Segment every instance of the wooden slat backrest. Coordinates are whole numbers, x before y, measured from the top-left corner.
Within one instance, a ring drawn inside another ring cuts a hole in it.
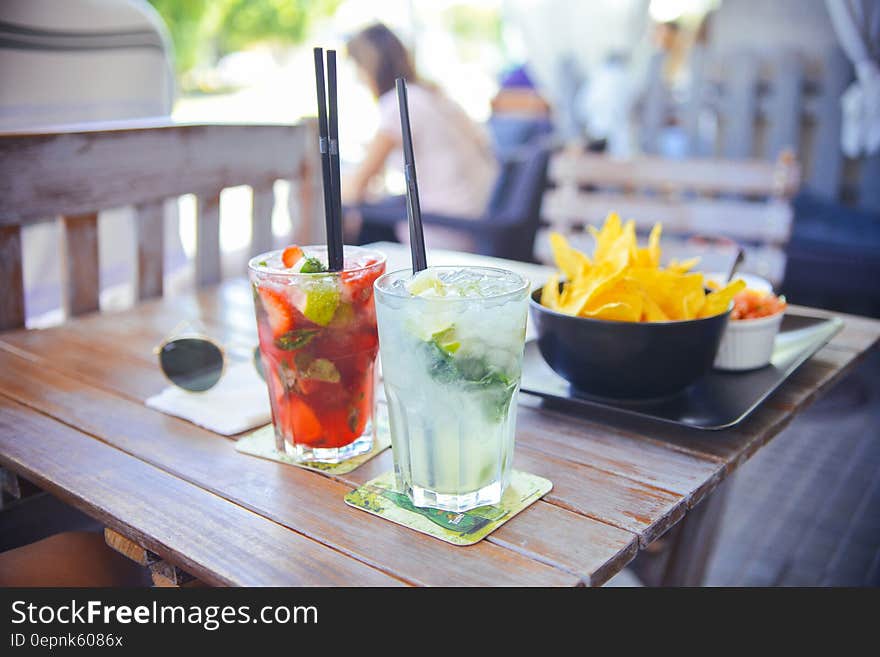
[[[253,188],[253,214],[251,240],[251,255],[257,255],[272,249],[272,218],[274,207],[274,191],[272,185]]]
[[[556,155],[550,162],[549,179],[553,188],[546,193],[542,211],[547,222],[561,229],[599,222],[612,209],[635,219],[641,228],[649,228],[655,221],[663,221],[668,233],[720,232],[738,239],[762,243],[786,243],[791,223],[791,209],[787,199],[798,186],[798,167],[789,153],[783,154],[775,164],[753,160],[686,159],[674,160],[653,156],[618,159],[596,154],[566,151]]]
[[[669,193],[731,194],[767,196],[787,196],[797,189],[798,183],[798,168],[794,161],[786,156],[775,163],[752,159],[739,160],[708,158],[673,159],[647,155],[628,158],[616,158],[594,153],[575,153],[565,151],[551,158],[548,174],[550,181],[560,188],[570,184],[620,187],[625,189],[650,190]]]
[[[297,178],[305,152],[307,134],[303,125],[240,125],[236,124],[196,125],[161,124],[142,127],[125,123],[83,125],[46,132],[0,133],[0,224],[21,224],[65,214],[77,214],[186,194],[213,194],[224,188],[236,185],[260,186],[275,180]]]
[[[798,47],[767,47],[755,50],[737,48],[714,50],[698,44],[691,51],[688,64],[689,78],[688,98],[678,112],[690,155],[758,158],[773,161],[784,149],[795,152],[802,167],[805,184],[817,195],[871,209],[880,209],[880,187],[876,183],[880,165],[880,155],[845,158],[841,148],[841,96],[854,78],[853,66],[840,48],[815,49],[806,43]],[[650,103],[646,101],[637,120],[639,142],[646,153],[658,153],[663,142],[657,136],[668,125],[657,121]]]
[[[852,67],[845,55],[836,49],[824,63],[821,82],[814,104],[804,103],[805,109],[812,109],[812,118],[815,125],[812,138],[812,153],[804,153],[805,170],[809,187],[817,193],[832,198],[837,198],[841,187],[844,161],[840,145],[842,118],[839,100],[849,83]]]
[[[800,122],[791,118],[799,115],[802,102],[802,89],[804,82],[803,63],[796,53],[785,50],[777,54],[773,59],[774,83],[768,105],[768,126],[765,151],[769,158],[777,158],[788,149],[796,153],[801,151],[801,130]]]
[[[793,214],[789,199],[799,185],[799,170],[792,154],[785,150],[775,162],[747,159],[694,158],[675,160],[649,155],[623,159],[568,149],[551,158],[548,176],[552,187],[545,192],[542,208],[543,219],[552,229],[565,233],[579,232],[585,225],[598,225],[610,211],[616,211],[625,219],[634,219],[639,230],[646,232],[657,222],[663,222],[664,236],[681,241],[694,234],[722,235],[759,247],[747,249],[747,269],[778,282],[784,268],[783,246],[789,239]],[[547,261],[547,255],[542,249],[542,237],[538,241],[537,259]],[[749,131],[744,125],[741,132]]]
[[[0,225],[0,330],[23,326],[25,321],[25,313],[23,289],[23,274],[21,254],[21,241],[20,226],[6,226]]]
[[[137,291],[139,300],[143,300],[162,296],[163,291],[164,253],[164,202],[160,200],[143,203],[136,206],[137,215],[136,232],[138,265],[137,270]]]
[[[217,193],[197,196],[196,240],[195,269],[196,280],[199,285],[208,285],[218,283],[221,277],[219,215],[220,207],[220,195],[218,189]]]
[[[757,82],[759,74],[757,60],[752,52],[736,52],[725,63],[725,78],[727,83],[725,101],[721,108],[721,116],[726,128],[723,132],[722,155],[729,158],[746,158],[751,156],[755,137],[756,95]]]
[[[752,203],[736,199],[676,198],[666,199],[647,196],[617,194],[606,192],[580,193],[571,201],[559,190],[548,190],[544,199],[544,213],[552,223],[564,230],[575,224],[599,225],[612,209],[622,217],[635,220],[637,229],[647,233],[656,222],[662,222],[666,234],[709,234],[721,232],[734,239],[754,241],[756,236],[762,236],[762,242],[782,244],[788,240],[793,210],[784,199],[774,199],[765,203]]]
[[[173,124],[161,121],[72,125],[43,130],[0,133],[0,276],[0,330],[22,326],[25,320],[21,276],[21,225],[63,217],[66,240],[65,308],[73,315],[98,309],[97,211],[115,207],[134,206],[137,212],[137,298],[144,299],[162,294],[163,258],[162,247],[163,201],[187,193],[198,197],[196,279],[200,286],[218,282],[221,274],[219,236],[219,196],[222,188],[249,184],[254,190],[253,250],[272,248],[271,218],[274,205],[273,183],[280,178],[292,181],[298,190],[291,200],[299,232],[312,237],[316,231],[309,225],[318,219],[316,201],[319,193],[309,188],[321,182],[309,169],[315,166],[312,125]]]
[[[96,212],[79,215],[66,215],[61,218],[64,231],[64,260],[66,272],[62,297],[64,301],[66,313],[71,316],[97,311],[99,306],[100,278],[98,256],[98,216]]]

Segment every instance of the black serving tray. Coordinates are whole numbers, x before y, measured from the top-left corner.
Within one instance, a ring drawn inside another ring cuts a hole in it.
[[[763,368],[744,372],[729,372],[713,370],[681,393],[658,400],[626,401],[586,396],[573,389],[567,381],[555,373],[544,361],[534,339],[526,344],[524,357],[521,390],[581,411],[598,407],[622,413],[705,430],[718,430],[735,426],[748,416],[802,364],[831,339],[844,326],[841,319],[787,312],[783,320],[775,344],[771,364]]]

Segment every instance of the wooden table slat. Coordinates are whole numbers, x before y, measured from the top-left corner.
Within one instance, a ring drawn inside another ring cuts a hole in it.
[[[514,467],[548,478],[553,482],[554,487],[545,499],[564,508],[589,516],[637,534],[641,546],[647,546],[683,517],[686,509],[685,497],[609,473],[557,459],[524,447],[518,447],[515,454]]]
[[[541,500],[533,506],[489,535],[486,540],[529,555],[541,561],[582,575],[588,583],[595,586],[602,583],[632,559],[638,548],[638,537],[633,533]],[[392,453],[388,450],[349,473],[337,477],[355,488],[393,468]]]
[[[356,582],[384,586],[400,585],[399,580],[332,550],[173,476],[4,397],[0,395],[0,462],[118,531],[132,537],[153,552],[163,555],[204,581],[217,584],[344,585]],[[204,539],[223,535],[222,541]],[[235,526],[235,532],[223,531]]]
[[[671,449],[667,445],[612,431],[594,424],[578,421],[559,413],[551,413],[522,405],[517,416],[517,443],[552,456],[563,454],[567,460],[624,476],[683,496],[688,500],[700,497],[716,485],[722,474],[723,466],[716,460],[692,453]]]
[[[350,486],[304,470],[236,453],[232,442],[194,425],[92,387],[58,372],[31,367],[27,360],[0,349],[0,392],[64,422],[144,461],[362,561],[375,565],[409,582],[427,584],[483,585],[493,583],[528,585],[573,585],[584,579],[485,541],[467,548],[451,550],[440,541],[371,516],[345,505],[342,500]]]
[[[550,498],[569,509],[638,534],[643,543],[656,537],[682,516],[679,507],[686,502],[683,496],[613,474],[557,459],[539,458],[539,452],[527,453],[525,446],[517,449],[517,457],[539,464],[542,472],[526,468],[550,479],[558,486]],[[92,403],[101,404],[96,399],[106,395],[108,405],[114,397],[100,392],[87,390],[81,381],[71,381],[70,393],[93,398],[87,403],[67,403],[59,408],[47,411],[46,385],[33,377],[32,369],[0,356],[0,361],[5,364],[7,372],[0,375],[3,390],[12,395],[21,394],[20,389],[30,380],[34,384],[28,401],[57,417],[76,418],[77,427],[91,427],[88,432],[104,437],[107,427],[93,427],[91,423],[100,422],[103,418],[85,414],[82,409]],[[93,355],[93,362],[89,367],[91,377],[106,370],[111,378],[105,387],[117,385],[130,389],[141,387],[156,391],[166,384],[156,367],[135,363],[133,359],[126,361],[126,378],[114,363],[119,363],[119,356],[108,341],[100,352]],[[80,353],[80,348],[70,346],[69,335],[48,336],[42,350],[33,344],[32,352],[55,364],[63,362],[66,353]],[[138,422],[153,424],[174,420],[157,412],[121,399],[115,402],[128,418],[137,418]],[[56,374],[52,376],[56,389],[67,380]],[[182,432],[190,427],[176,420]],[[560,482],[571,482],[570,486],[560,486]],[[32,331],[30,341],[37,340]]]

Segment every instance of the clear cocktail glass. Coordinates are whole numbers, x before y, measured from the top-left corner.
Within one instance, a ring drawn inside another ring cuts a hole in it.
[[[413,277],[410,270],[391,272],[376,281],[376,305],[380,340],[383,378],[388,405],[397,486],[417,505],[458,512],[499,502],[509,481],[513,457],[517,394],[519,387],[527,317],[528,281],[513,272],[485,267],[435,267]]]

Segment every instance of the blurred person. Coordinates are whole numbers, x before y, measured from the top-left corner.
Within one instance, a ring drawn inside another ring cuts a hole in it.
[[[648,51],[649,0],[620,0],[596,2],[572,2],[568,0],[506,0],[503,4],[504,26],[514,28],[521,37],[524,50],[528,55],[529,73],[553,105],[555,130],[564,141],[581,140],[587,128],[582,101],[587,87],[600,69],[604,67],[611,56],[620,56],[626,64],[630,76],[638,80]]]
[[[663,76],[669,86],[674,88],[684,68],[685,50],[684,36],[678,21],[666,21],[657,23],[654,28],[653,43],[656,51],[664,57],[663,66]]]
[[[642,122],[652,127],[643,132],[641,145],[643,150],[671,157],[684,157],[687,153],[688,145],[687,136],[681,127],[679,117],[687,83],[687,39],[678,22],[673,20],[655,23],[652,38],[653,53],[642,95]]]
[[[379,105],[379,126],[356,170],[342,181],[343,202],[350,206],[365,202],[371,184],[392,160],[402,171],[401,128],[395,81],[398,77],[406,78],[414,154],[417,167],[421,210],[425,213],[479,219],[487,205],[499,169],[487,136],[465,113],[463,109],[434,85],[422,80],[415,70],[410,54],[397,36],[385,25],[377,23],[356,34],[347,43],[348,54],[357,66],[360,78],[371,90]],[[426,240],[431,247],[472,250],[470,238],[442,228],[425,226]],[[388,212],[402,217],[394,232],[400,242],[408,242],[404,197],[390,197],[380,203]],[[362,242],[385,236],[371,234],[370,227],[365,226],[360,238]],[[352,214],[347,212],[346,222]]]
[[[489,125],[496,157],[503,159],[537,137],[552,131],[551,116],[551,106],[538,90],[525,65],[519,65],[506,73],[502,78],[500,88],[491,101],[491,113]]]

